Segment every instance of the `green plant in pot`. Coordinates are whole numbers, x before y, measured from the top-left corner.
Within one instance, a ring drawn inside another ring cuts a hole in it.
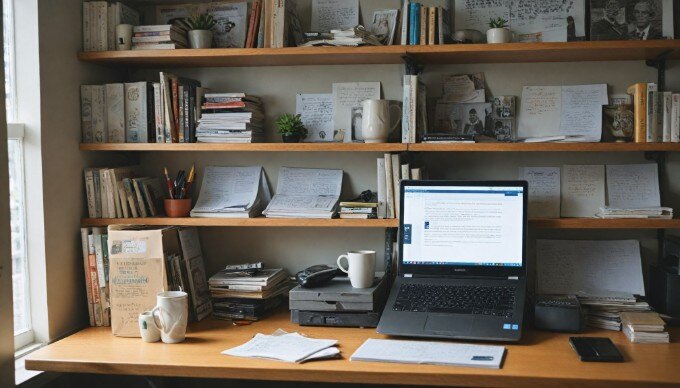
[[[216,24],[217,22],[211,14],[207,13],[196,14],[186,19],[186,22],[190,28],[188,35],[191,48],[211,48],[212,46],[213,33],[212,29]]]
[[[487,39],[487,43],[507,43],[511,42],[512,38],[512,33],[507,27],[508,21],[500,17],[495,19],[491,18],[488,24],[490,28],[486,31]]]
[[[304,126],[300,114],[295,115],[289,114],[284,114],[275,121],[279,132],[282,136],[283,143],[296,143],[307,136],[308,131]]]

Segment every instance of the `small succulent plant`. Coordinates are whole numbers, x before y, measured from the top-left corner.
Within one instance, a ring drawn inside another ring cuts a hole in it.
[[[300,114],[293,115],[291,114],[285,114],[276,119],[276,124],[278,129],[278,133],[285,136],[295,135],[299,135],[303,138],[307,136],[307,130],[304,126]]]
[[[500,17],[496,18],[497,19],[490,18],[489,23],[488,23],[490,28],[506,28],[508,23],[508,20],[506,20]]]
[[[207,13],[201,14],[195,14],[185,20],[192,30],[211,30],[215,26],[217,22],[211,14]]]

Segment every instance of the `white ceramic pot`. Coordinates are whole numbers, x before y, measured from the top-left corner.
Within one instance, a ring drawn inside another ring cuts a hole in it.
[[[212,44],[213,32],[210,30],[192,30],[188,32],[189,41],[191,48],[198,49],[211,48]]]
[[[511,42],[512,38],[512,34],[510,30],[506,28],[493,28],[486,31],[487,38],[487,43],[495,44],[498,43],[507,43]]]

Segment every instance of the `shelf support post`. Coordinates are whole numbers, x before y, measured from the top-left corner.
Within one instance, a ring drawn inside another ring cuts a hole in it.
[[[671,52],[671,49],[658,55],[655,59],[646,61],[647,66],[655,68],[657,71],[657,80],[658,90],[661,92],[665,91],[665,79],[666,63],[666,59]]]
[[[425,67],[411,56],[408,53],[401,57],[404,62],[405,68],[405,75],[418,75],[422,73]]]

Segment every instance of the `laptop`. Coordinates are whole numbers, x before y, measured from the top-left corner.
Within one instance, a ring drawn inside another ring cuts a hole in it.
[[[526,285],[527,185],[526,181],[484,181],[480,182],[450,181],[419,181],[403,180],[400,186],[400,228],[398,273],[376,331],[386,335],[459,339],[503,341],[518,341],[521,337]]]

